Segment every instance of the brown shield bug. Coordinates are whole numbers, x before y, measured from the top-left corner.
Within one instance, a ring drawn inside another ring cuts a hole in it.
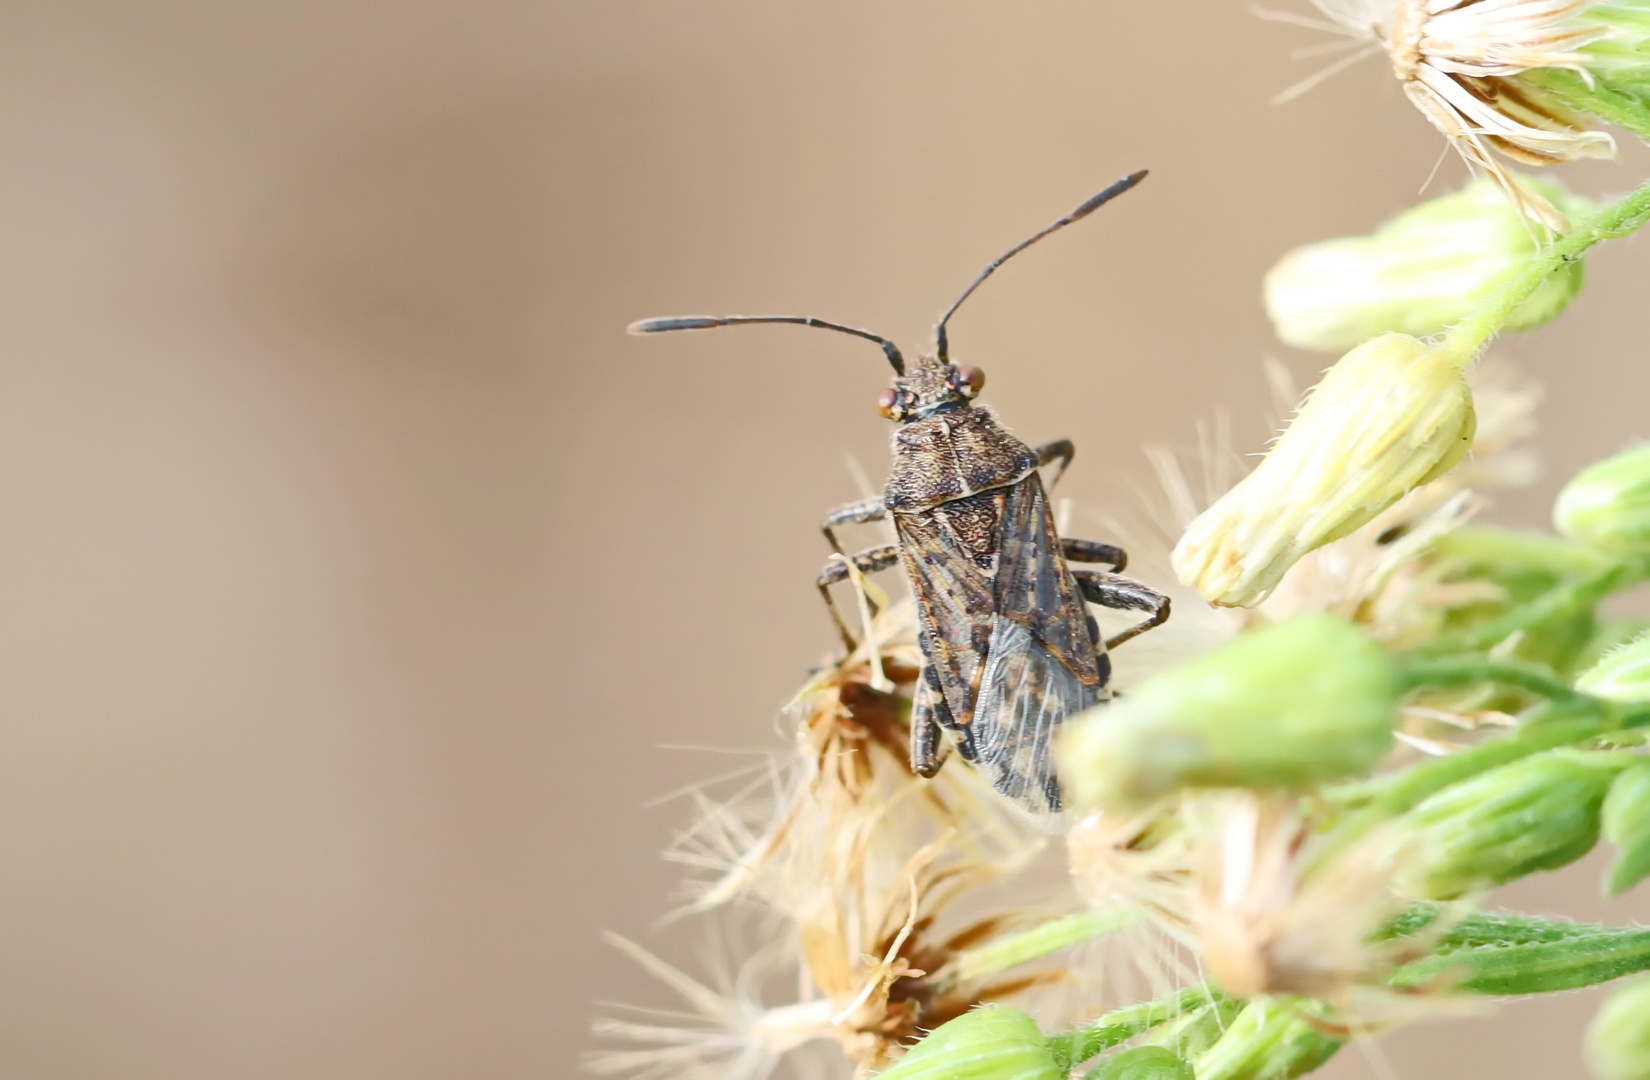
[[[1007,431],[990,410],[973,405],[984,384],[983,371],[949,362],[946,323],[966,299],[1007,259],[1135,186],[1147,174],[1142,170],[1112,184],[1065,217],[1011,248],[980,273],[937,323],[934,352],[909,367],[894,342],[861,329],[802,316],[691,316],[642,320],[628,329],[640,334],[762,323],[800,324],[857,335],[881,346],[896,375],[877,403],[882,414],[899,425],[892,438],[893,466],[883,497],[849,504],[828,513],[822,527],[835,552],[817,583],[849,649],[854,639],[831,599],[829,587],[849,577],[848,563],[867,574],[902,563],[916,604],[920,641],[926,662],[916,690],[910,726],[911,767],[929,777],[943,765],[948,732],[962,757],[984,771],[1001,794],[1035,815],[1058,814],[1062,799],[1050,756],[1055,732],[1066,717],[1107,698],[1109,650],[1166,620],[1170,599],[1147,585],[1119,576],[1127,555],[1112,544],[1060,537],[1038,469],[1056,461],[1055,483],[1074,455],[1073,443],[1062,438],[1033,449]],[[899,542],[844,556],[835,528],[891,518]],[[1108,639],[1102,637],[1084,602],[1146,613],[1146,619]],[[1069,568],[1068,562],[1108,564],[1113,572]]]

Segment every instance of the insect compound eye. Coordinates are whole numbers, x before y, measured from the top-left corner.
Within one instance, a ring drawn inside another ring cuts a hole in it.
[[[967,396],[971,398],[977,395],[983,388],[985,384],[985,373],[980,368],[969,366],[958,367],[957,375],[958,389]]]
[[[887,419],[898,420],[902,414],[900,395],[896,389],[890,387],[882,391],[877,400],[878,412]]]

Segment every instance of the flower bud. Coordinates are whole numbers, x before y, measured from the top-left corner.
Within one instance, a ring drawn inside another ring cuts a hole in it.
[[[1590,1070],[1598,1080],[1650,1080],[1650,979],[1639,979],[1624,986],[1609,995],[1597,1013],[1585,1036],[1584,1053]]]
[[[1399,830],[1414,843],[1414,857],[1401,866],[1396,883],[1401,893],[1419,898],[1450,899],[1539,871],[1559,868],[1587,854],[1599,838],[1601,807],[1613,779],[1631,760],[1624,755],[1560,749],[1529,757],[1450,786],[1424,800],[1398,820]]]
[[[1291,566],[1306,553],[1356,530],[1412,489],[1438,478],[1456,465],[1471,446],[1477,421],[1459,357],[1402,334],[1385,334],[1352,350],[1327,372],[1259,466],[1193,522],[1174,550],[1173,563],[1179,578],[1214,604],[1253,607],[1267,596]]]
[[[984,1006],[972,1010],[940,1026],[913,1047],[899,1062],[879,1075],[879,1080],[1066,1080],[1069,1068],[1058,1060],[1034,1020],[1024,1011],[1002,1006]]]
[[[1182,786],[1298,788],[1363,772],[1383,756],[1390,745],[1399,691],[1386,653],[1350,624],[1331,615],[1305,617],[1245,634],[1214,652],[1158,674],[1119,699],[1085,713],[1068,725],[1059,749],[1060,777],[1077,804],[1127,810],[1147,804]]]
[[[1622,772],[1612,784],[1602,807],[1602,824],[1604,835],[1618,850],[1617,856],[1604,882],[1609,895],[1619,895],[1650,874],[1650,761],[1641,761]]]
[[[1494,180],[1482,179],[1455,193],[1429,201],[1398,216],[1372,235],[1331,240],[1300,247],[1282,259],[1265,277],[1265,303],[1278,337],[1293,347],[1330,351],[1346,349],[1385,332],[1400,332],[1419,337],[1440,333],[1480,306],[1539,252],[1538,237]],[[1568,263],[1511,313],[1505,329],[1528,330],[1555,318],[1579,292],[1585,275],[1582,262]],[[1553,184],[1526,180],[1567,215],[1585,215],[1589,204]]]
[[[1567,483],[1556,500],[1553,513],[1554,522],[1561,533],[1605,549],[1635,553],[1650,550],[1650,444],[1643,444],[1588,466]]]
[[[1577,676],[1575,686],[1581,692],[1607,700],[1631,704],[1650,703],[1650,634],[1641,634],[1633,640],[1606,653],[1590,667]]]
[[[1171,1051],[1161,1046],[1142,1046],[1115,1054],[1102,1061],[1084,1080],[1196,1080],[1191,1067]]]

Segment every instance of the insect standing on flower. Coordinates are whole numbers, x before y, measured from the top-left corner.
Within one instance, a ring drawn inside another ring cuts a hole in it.
[[[948,732],[963,758],[984,771],[1001,794],[1035,814],[1058,814],[1062,799],[1050,756],[1056,729],[1066,717],[1106,699],[1110,649],[1163,622],[1169,615],[1169,598],[1115,572],[1068,568],[1067,561],[1125,567],[1126,554],[1111,544],[1059,537],[1038,469],[1056,461],[1055,483],[1074,455],[1073,443],[1062,438],[1033,449],[1010,434],[990,411],[971,404],[984,385],[983,371],[949,362],[946,323],[961,305],[1003,262],[1040,239],[1082,218],[1145,178],[1144,170],[1123,178],[992,262],[949,308],[936,326],[934,355],[919,358],[910,370],[895,343],[867,331],[805,316],[676,317],[643,320],[629,327],[636,334],[758,323],[791,323],[845,332],[880,344],[897,377],[878,400],[881,413],[900,425],[892,438],[893,466],[883,497],[849,504],[828,513],[822,528],[834,551],[817,584],[850,651],[857,644],[831,598],[830,586],[850,577],[849,564],[866,575],[902,562],[916,603],[925,666],[916,689],[911,719],[911,765],[919,775],[933,776],[945,761]],[[899,542],[845,556],[834,532],[839,526],[879,521],[891,516]],[[1148,613],[1144,620],[1107,640],[1083,602]]]

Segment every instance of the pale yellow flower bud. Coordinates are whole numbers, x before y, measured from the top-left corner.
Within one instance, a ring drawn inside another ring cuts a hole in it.
[[[1296,348],[1341,351],[1387,331],[1423,336],[1440,333],[1473,311],[1539,253],[1540,239],[1495,182],[1480,179],[1462,190],[1428,202],[1403,213],[1371,235],[1328,240],[1303,246],[1286,255],[1265,277],[1265,304],[1279,339]],[[1505,330],[1528,330],[1555,318],[1581,290],[1585,266],[1580,260],[1563,266],[1510,314]],[[1526,180],[1570,217],[1584,216],[1590,205],[1553,185]]]
[[[1456,465],[1471,446],[1477,423],[1461,358],[1408,336],[1388,333],[1349,351],[1323,378],[1260,465],[1192,523],[1173,552],[1173,565],[1180,579],[1214,604],[1251,607],[1264,599],[1300,557],[1359,528],[1411,490],[1438,478]]]

